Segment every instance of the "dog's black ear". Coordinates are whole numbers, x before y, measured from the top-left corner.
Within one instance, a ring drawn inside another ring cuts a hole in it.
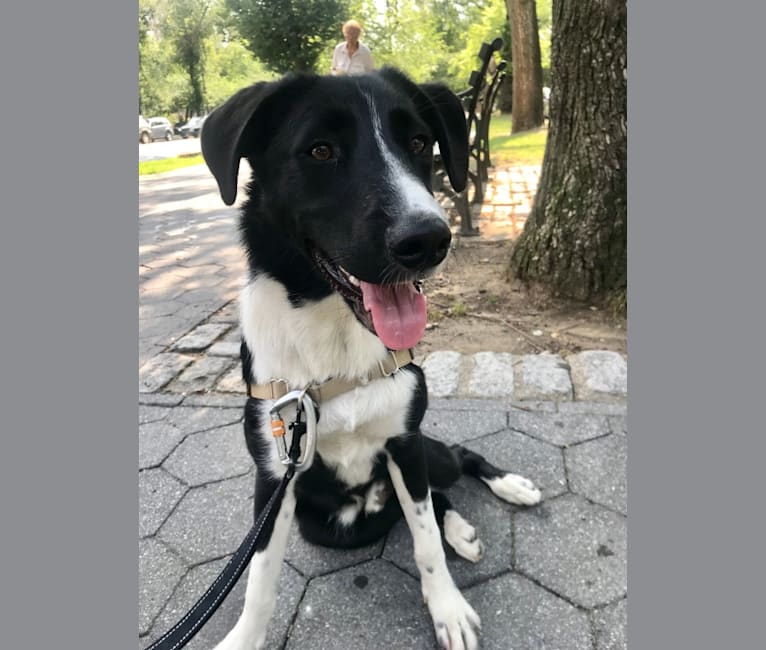
[[[456,192],[460,192],[465,188],[467,181],[469,148],[468,139],[468,131],[464,108],[458,97],[445,85],[438,83],[426,83],[417,85],[395,68],[384,68],[381,73],[383,77],[399,86],[413,101],[420,116],[432,129],[439,145],[440,152],[451,184]]]
[[[460,192],[466,187],[469,158],[468,130],[464,109],[458,97],[445,85],[434,83],[419,84],[420,90],[428,97],[435,112],[435,117],[430,125],[434,129],[439,147],[452,187],[456,192]]]
[[[277,84],[273,82],[260,82],[239,91],[209,114],[204,123],[200,134],[202,155],[218,184],[222,199],[228,205],[232,205],[236,198],[239,163],[243,154],[241,144],[245,130],[258,109],[273,92]]]

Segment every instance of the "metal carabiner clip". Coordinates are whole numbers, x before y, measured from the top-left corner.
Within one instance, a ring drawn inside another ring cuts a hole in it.
[[[296,472],[304,471],[311,466],[316,449],[317,425],[317,412],[315,403],[307,391],[308,389],[291,391],[275,401],[270,410],[272,432],[274,436],[280,461],[286,466],[293,465]],[[301,456],[295,463],[290,459],[287,444],[285,439],[286,431],[280,411],[293,403],[297,404],[296,409],[305,413],[306,421],[305,445]]]

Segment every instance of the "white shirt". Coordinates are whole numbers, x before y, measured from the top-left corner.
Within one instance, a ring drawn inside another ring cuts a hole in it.
[[[348,52],[347,43],[344,41],[336,46],[332,58],[331,73],[335,75],[344,74],[354,75],[355,74],[362,74],[374,70],[374,65],[370,49],[359,41],[357,50],[350,56]]]

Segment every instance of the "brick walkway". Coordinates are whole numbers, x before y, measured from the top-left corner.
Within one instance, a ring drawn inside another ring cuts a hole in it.
[[[485,192],[485,202],[480,206],[472,206],[474,213],[474,225],[478,225],[481,238],[491,240],[515,239],[521,233],[534,201],[540,174],[540,166],[494,167],[489,172],[489,180]]]

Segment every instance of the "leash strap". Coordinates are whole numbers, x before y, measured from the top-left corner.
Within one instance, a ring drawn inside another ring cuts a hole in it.
[[[290,465],[279,484],[243,541],[221,573],[197,602],[172,628],[145,650],[177,650],[185,646],[197,633],[218,608],[241,576],[253,556],[262,531],[267,522],[271,522],[272,528],[288,485],[295,474],[295,467]],[[300,440],[306,429],[305,423],[297,422],[292,425],[293,433],[290,456],[293,461],[297,460],[300,454]]]

